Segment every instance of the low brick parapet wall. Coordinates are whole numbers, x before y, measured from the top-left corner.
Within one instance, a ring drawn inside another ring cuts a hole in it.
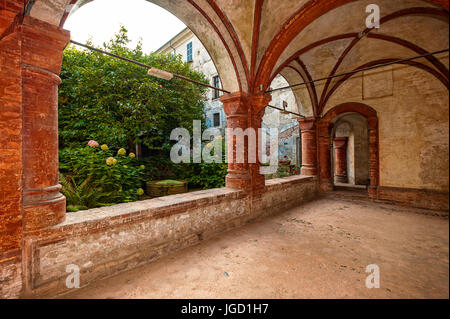
[[[246,224],[259,218],[279,213],[313,199],[317,197],[317,179],[312,177],[296,176],[287,178],[267,181],[265,189],[260,192],[254,193],[224,188],[171,196],[95,209],[74,213],[68,213],[65,222],[49,228],[27,234],[24,243],[24,296],[52,296],[66,291],[67,266],[74,265],[79,266],[81,286],[155,260],[170,253],[196,244],[205,239]]]

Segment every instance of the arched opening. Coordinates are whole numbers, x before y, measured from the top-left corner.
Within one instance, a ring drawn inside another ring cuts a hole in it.
[[[146,171],[146,180],[141,187],[144,192],[140,199],[146,199],[146,196],[153,197],[159,197],[148,183],[168,180],[172,180],[188,183],[183,191],[195,191],[223,187],[225,179],[223,169],[226,164],[216,165],[211,165],[209,174],[215,178],[212,182],[204,179],[206,167],[198,165],[187,165],[187,163],[177,163],[172,159],[169,147],[175,143],[171,137],[171,132],[180,127],[185,128],[192,134],[194,121],[203,121],[208,129],[221,130],[220,135],[214,131],[213,139],[221,137],[226,126],[225,118],[222,105],[219,99],[220,95],[213,89],[205,90],[201,100],[198,93],[201,86],[194,86],[185,81],[176,86],[177,80],[171,81],[161,81],[152,78],[160,91],[159,96],[147,86],[149,78],[146,74],[147,69],[143,69],[143,77],[138,80],[140,84],[136,91],[147,92],[142,95],[143,99],[132,105],[133,110],[141,108],[138,118],[123,116],[114,110],[114,119],[120,118],[118,117],[132,119],[131,127],[141,126],[138,130],[132,133],[131,140],[128,144],[127,151],[134,153]],[[161,68],[168,71],[177,64],[183,66],[178,72],[187,78],[198,79],[197,75],[215,87],[221,89],[220,77],[211,56],[200,40],[190,29],[184,28],[173,37],[168,37],[162,42],[156,46],[156,63],[146,63],[150,65],[157,65],[161,60]],[[96,126],[91,134],[95,134],[100,137],[91,135],[91,139],[107,145],[116,151],[118,147],[125,147],[123,139],[114,145],[107,138],[113,134],[100,135]],[[159,14],[163,14],[165,10],[144,0],[138,1],[149,18],[156,18]],[[99,2],[93,1],[76,12],[72,17],[76,18],[78,12],[99,3],[93,11],[99,11],[107,4],[103,1]],[[117,85],[106,84],[102,86],[104,81],[94,84],[104,88],[105,95],[120,89]],[[122,99],[119,95],[108,107],[108,114],[111,104],[115,107],[116,100],[121,103],[114,109],[121,110],[121,106],[131,100],[128,96],[124,95]],[[151,113],[159,115],[158,123],[149,122],[142,124],[142,119],[152,119],[146,111],[153,109]],[[135,79],[134,74],[138,76],[137,72],[121,77],[123,82],[127,83],[127,91],[134,87],[127,81]],[[107,66],[112,64],[112,73],[121,74],[122,64],[119,68],[114,61],[107,61]],[[200,146],[204,149],[211,141],[211,135],[208,135],[209,141],[205,142],[205,135],[210,133],[204,132]],[[96,100],[92,104],[101,104],[102,98],[93,94],[91,100]],[[193,162],[194,151],[188,148],[190,164],[198,164]],[[128,17],[134,17],[137,7],[128,9]],[[147,51],[142,52],[142,56],[151,58],[152,54]],[[111,127],[119,122],[110,120],[107,124]],[[116,6],[122,1],[113,1],[117,4],[112,13],[121,9]],[[59,109],[68,108],[60,100]],[[60,163],[67,162],[67,157],[60,157]],[[60,173],[71,176],[71,169]],[[63,90],[67,88],[66,80],[63,76]],[[76,209],[80,207],[94,208],[87,205],[77,205]],[[152,41],[151,37],[148,37],[141,42]],[[103,118],[95,124],[101,124],[105,122]],[[119,16],[115,16],[115,21],[121,21]],[[150,140],[156,140],[160,135],[160,140],[155,143]],[[161,96],[163,101],[156,107]],[[100,16],[98,23],[102,24],[103,20]],[[72,120],[80,120],[81,116],[75,119],[73,115]],[[151,36],[157,31],[148,32]],[[82,105],[76,105],[78,111]],[[127,169],[131,169],[131,165],[126,165]],[[63,64],[63,72],[67,66]],[[61,132],[64,124],[59,127]],[[140,55],[136,57],[131,59],[139,59]],[[64,146],[69,143],[59,143]],[[89,117],[83,121],[90,121]],[[106,127],[103,132],[109,131]],[[74,147],[79,148],[81,143]],[[182,154],[180,149],[178,156]],[[188,84],[185,88],[183,83]],[[133,131],[129,128],[128,133]],[[101,66],[96,68],[102,70]],[[128,22],[133,26],[132,21]],[[128,52],[123,48],[124,52]],[[92,73],[96,73],[95,69]]]
[[[323,190],[327,191],[335,189],[335,186],[344,186],[368,188],[369,196],[376,197],[379,182],[378,145],[378,120],[376,112],[370,107],[364,104],[358,103],[344,103],[333,108],[318,122],[319,138],[319,151],[320,185]]]
[[[364,189],[368,186],[370,178],[369,175],[369,136],[367,120],[361,115],[357,113],[348,113],[342,115],[335,119],[332,136],[333,140],[332,145],[333,150],[332,153],[333,181],[335,186],[341,187],[360,188]]]
[[[161,0],[145,0],[168,11],[184,23],[200,40],[208,51],[216,66],[224,87],[230,92],[243,91],[248,91],[247,69],[246,62],[242,57],[240,53],[242,49],[239,43],[235,42],[226,25],[222,21],[220,11],[215,12],[199,6],[195,2],[180,0],[173,1]],[[59,4],[56,7],[43,1],[38,1],[30,6],[29,10],[32,17],[63,27],[68,17],[81,7],[96,0],[59,0]]]
[[[301,141],[297,115],[303,108],[301,103],[291,89],[287,88],[273,93],[270,105],[278,108],[266,107],[262,122],[262,128],[267,130],[272,129],[276,129],[278,133],[278,158],[282,166],[290,166],[290,170],[285,172],[280,176],[284,176],[290,173],[299,172],[299,168],[301,164]],[[289,81],[282,74],[278,74],[272,81],[271,87],[275,89],[289,86]],[[271,149],[267,145],[266,150]]]

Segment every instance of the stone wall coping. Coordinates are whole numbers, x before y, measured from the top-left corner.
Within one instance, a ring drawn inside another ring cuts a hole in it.
[[[166,208],[182,208],[187,204],[193,204],[196,206],[201,206],[209,204],[213,202],[216,203],[220,200],[227,199],[231,197],[236,198],[245,194],[245,191],[227,188],[221,188],[174,195],[135,202],[119,204],[112,206],[91,209],[89,210],[71,213],[67,213],[66,220],[62,223],[51,228],[62,227],[83,222],[93,221],[116,217],[134,213],[149,213],[156,210]],[[293,183],[310,181],[314,178],[310,176],[302,176],[301,175],[269,180],[266,181],[266,190],[270,190],[276,186]]]
[[[287,184],[295,184],[311,182],[317,178],[314,176],[296,175],[294,176],[287,177],[283,178],[279,178],[266,181],[266,191],[269,191],[276,188],[283,187]]]
[[[167,208],[175,209],[182,208],[188,204],[192,204],[196,206],[203,206],[212,203],[213,198],[215,203],[221,200],[227,199],[231,197],[235,198],[244,193],[243,191],[224,188],[214,189],[188,193],[166,196],[137,202],[117,204],[117,205],[91,209],[84,211],[72,213],[67,213],[66,220],[62,223],[53,227],[62,227],[79,223],[84,222],[94,221],[137,213],[150,213]]]
[[[65,221],[57,225],[46,228],[41,230],[29,232],[27,238],[45,238],[44,241],[79,235],[87,233],[98,232],[104,229],[112,228],[129,223],[134,223],[144,220],[162,218],[183,213],[190,209],[194,209],[220,203],[221,201],[244,199],[250,195],[247,191],[227,188],[214,189],[168,196],[130,203],[117,204],[117,205],[92,209],[84,211],[67,213]],[[285,187],[290,184],[308,183],[314,180],[314,177],[298,175],[284,178],[270,180],[266,181],[266,186],[263,192],[273,191]]]

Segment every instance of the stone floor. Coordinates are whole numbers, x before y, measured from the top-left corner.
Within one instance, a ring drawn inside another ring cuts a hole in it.
[[[417,210],[365,202],[327,198],[318,200],[274,217],[241,228],[136,269],[96,283],[63,296],[63,298],[449,298],[449,225],[447,217],[433,216]],[[367,289],[365,283],[367,275],[366,266],[376,264],[380,267],[381,289]]]

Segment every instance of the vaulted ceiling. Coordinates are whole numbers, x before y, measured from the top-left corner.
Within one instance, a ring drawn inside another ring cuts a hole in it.
[[[254,93],[267,90],[276,74],[282,74],[289,83],[293,84],[351,71],[359,68],[424,54],[449,47],[449,1],[439,0],[231,0],[147,0],[170,11],[187,25],[203,43],[213,59],[220,74],[224,88],[230,91],[243,91]],[[301,107],[304,115],[320,115],[333,92],[348,78],[334,79],[293,89]],[[30,15],[53,24],[62,26],[68,14],[91,0],[35,0],[29,9]],[[448,88],[448,53],[407,63],[430,73]],[[367,29],[365,21],[368,14],[365,8],[370,4],[377,4],[380,8],[382,19],[380,29]]]

